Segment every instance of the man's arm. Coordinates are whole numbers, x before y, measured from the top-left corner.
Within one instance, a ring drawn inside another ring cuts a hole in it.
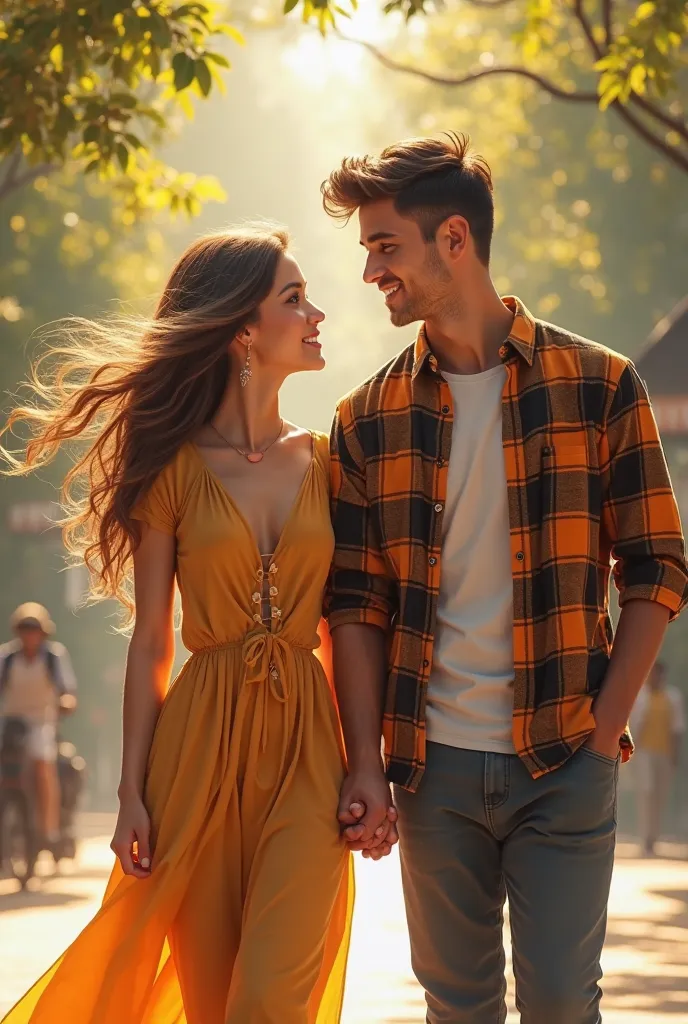
[[[341,790],[339,818],[354,849],[363,849],[365,853],[396,841],[396,830],[389,828],[389,812],[393,805],[389,785],[384,774],[381,753],[381,731],[384,684],[387,669],[385,635],[378,627],[364,624],[349,623],[340,625],[333,633],[334,677],[348,763],[348,775]],[[358,815],[348,816],[355,804],[366,810],[356,825]]]
[[[657,429],[645,388],[631,363],[623,369],[611,402],[600,446],[600,463],[603,487],[602,527],[611,541],[615,583],[620,593],[621,615],[613,646],[610,664],[601,692],[594,706],[596,729],[588,742],[593,748],[616,757],[619,738],[623,732],[636,698],[658,655],[668,622],[682,611],[688,597],[688,576],[680,519]]]
[[[613,646],[611,659],[602,689],[594,705],[595,731],[587,742],[591,748],[612,757],[617,757],[619,748],[619,740],[628,722],[636,697],[649,674],[660,650],[670,615],[669,609],[659,603],[645,600],[629,600],[622,609]]]
[[[337,411],[331,433],[332,508],[336,547],[326,606],[332,637],[335,684],[349,768],[349,774],[342,789],[339,814],[347,838],[355,848],[375,850],[396,839],[396,830],[387,815],[392,805],[390,789],[384,774],[381,755],[382,713],[387,668],[386,635],[392,614],[394,586],[388,575],[368,501],[365,484],[365,460],[356,432],[355,422],[349,402],[345,400]],[[357,803],[364,812],[359,824],[353,824],[357,816],[351,814],[351,807]]]

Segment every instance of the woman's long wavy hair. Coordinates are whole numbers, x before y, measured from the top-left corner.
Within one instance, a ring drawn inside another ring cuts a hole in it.
[[[32,399],[12,410],[3,433],[22,423],[31,435],[22,457],[0,446],[8,475],[24,475],[51,462],[64,444],[81,443],[62,487],[63,533],[68,553],[89,567],[93,599],[118,598],[132,619],[131,559],[139,539],[139,528],[131,512],[178,450],[214,417],[226,389],[230,370],[229,348],[237,333],[259,317],[259,306],[272,290],[279,261],[288,248],[288,234],[274,227],[222,232],[201,238],[187,249],[174,268],[151,319],[118,316],[99,323],[75,317],[60,322],[45,333],[46,348],[32,367],[28,383]]]

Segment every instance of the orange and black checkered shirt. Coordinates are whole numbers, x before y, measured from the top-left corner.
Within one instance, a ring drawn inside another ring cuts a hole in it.
[[[629,359],[532,317],[517,299],[504,300],[515,314],[511,335],[499,352],[507,370],[502,409],[512,558],[514,621],[513,743],[534,778],[558,767],[581,745],[595,726],[591,706],[607,671],[613,638],[608,603],[610,572],[624,602],[633,599],[657,600],[676,616],[688,599],[688,577],[679,515],[656,426],[643,382]],[[327,606],[330,629],[344,623],[371,623],[389,632],[390,648],[383,731],[389,779],[413,791],[422,777],[425,761],[425,708],[442,568],[442,529],[453,421],[452,398],[421,328],[417,341],[339,403],[332,431],[332,494],[336,549]]]

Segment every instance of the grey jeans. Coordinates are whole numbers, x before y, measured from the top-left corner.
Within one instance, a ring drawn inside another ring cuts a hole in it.
[[[516,755],[473,752],[429,742],[425,774],[415,795],[396,787],[395,794],[399,815],[401,864],[414,970],[427,995],[427,1024],[502,1024],[506,1020],[503,909],[508,895],[517,1003],[523,1024],[600,1024],[600,956],[604,940],[615,843],[618,763],[584,748],[556,771],[534,781]]]

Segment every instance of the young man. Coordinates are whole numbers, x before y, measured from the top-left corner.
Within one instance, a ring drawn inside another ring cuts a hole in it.
[[[0,736],[2,735],[1,719],[15,717],[23,719],[29,724],[28,753],[34,763],[38,799],[39,819],[46,846],[51,850],[60,838],[60,792],[57,768],[57,722],[60,713],[73,710],[76,705],[76,682],[68,654],[63,645],[51,641],[54,625],[46,608],[33,601],[20,606],[9,621],[17,639],[0,647]]]
[[[613,859],[618,761],[631,751],[626,722],[639,689],[654,662],[667,625],[686,603],[688,574],[678,513],[646,391],[629,359],[533,317],[517,298],[500,299],[488,272],[494,208],[490,170],[459,135],[395,144],[379,157],[347,158],[323,186],[325,209],[338,218],[359,214],[361,243],[367,252],[364,280],[380,289],[394,325],[423,321],[417,341],[339,403],[332,434],[335,559],[329,604],[336,682],[351,774],[342,790],[341,821],[350,825],[352,804],[366,807],[362,823],[347,830],[348,837],[377,856],[395,838],[386,816],[392,781],[398,810],[403,877],[415,972],[426,991],[429,1024],[492,1024],[506,1019],[502,913],[508,895],[518,1004],[524,1024],[598,1024],[600,964]],[[614,642],[607,608],[611,560],[623,608]],[[380,759],[381,719],[387,777]]]
[[[640,692],[631,720],[636,746],[634,769],[637,793],[638,827],[644,855],[651,858],[655,852],[655,845],[660,836],[662,821],[673,779],[677,769],[686,728],[683,696],[678,688],[667,685],[665,664],[659,660],[654,666],[647,682]]]

